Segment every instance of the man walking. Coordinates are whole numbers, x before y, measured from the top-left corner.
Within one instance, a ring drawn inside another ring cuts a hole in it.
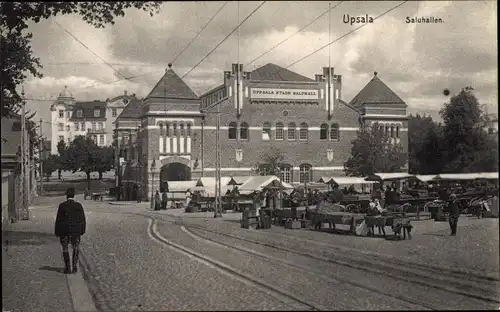
[[[55,235],[60,238],[60,242],[63,250],[63,256],[65,267],[64,273],[67,274],[71,272],[76,274],[78,262],[80,237],[86,232],[86,219],[82,205],[74,200],[75,193],[75,189],[71,187],[67,189],[66,194],[67,200],[59,205],[55,225]],[[67,246],[71,243],[73,251],[72,260],[72,271],[71,269],[69,251]]]
[[[451,236],[455,236],[457,231],[458,220],[460,215],[460,209],[456,194],[451,194],[449,197],[449,201],[448,203],[447,210],[449,214],[449,223],[451,231]]]

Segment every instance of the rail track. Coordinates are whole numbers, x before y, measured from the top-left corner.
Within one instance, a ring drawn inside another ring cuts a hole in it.
[[[462,273],[450,272],[442,272],[434,268],[423,265],[408,264],[402,261],[398,261],[386,259],[381,259],[373,255],[359,254],[344,251],[336,253],[333,257],[326,257],[297,250],[265,243],[225,233],[210,230],[202,227],[189,225],[185,227],[188,229],[194,229],[210,233],[259,246],[283,251],[316,260],[361,270],[402,280],[410,283],[441,290],[451,293],[457,294],[462,296],[495,304],[500,304],[500,298],[497,296],[500,288],[500,282],[476,276],[466,276]],[[243,249],[227,243],[221,242],[221,239],[206,238],[206,236],[198,235],[204,239],[246,252],[251,252],[251,249]],[[332,248],[332,245],[322,246]]]
[[[199,253],[191,249],[175,243],[165,238],[160,234],[158,232],[156,228],[157,221],[153,219],[149,219],[148,233],[152,239],[163,245],[197,260],[211,267],[216,269],[223,274],[228,275],[256,288],[274,297],[284,303],[288,305],[295,310],[308,310],[312,311],[327,310],[330,308],[309,302],[285,291],[279,289],[265,282],[229,266],[221,262]]]

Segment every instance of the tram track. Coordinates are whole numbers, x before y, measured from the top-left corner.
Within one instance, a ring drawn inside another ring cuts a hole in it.
[[[367,258],[364,254],[362,259],[357,255],[336,254],[335,257],[329,258],[286,248],[278,247],[268,244],[238,237],[228,234],[212,231],[204,228],[193,226],[186,226],[187,230],[201,238],[223,246],[262,257],[268,256],[245,247],[235,245],[234,240],[252,244],[264,248],[268,248],[305,257],[314,260],[346,267],[392,278],[422,287],[428,287],[443,292],[471,299],[471,300],[484,302],[488,304],[496,304],[500,303],[498,296],[499,283],[491,282],[484,284],[464,280],[464,276],[447,276],[434,272],[424,271],[422,267],[418,267],[418,271],[414,269],[401,267],[401,264],[394,265],[375,258]],[[211,238],[204,235],[193,233],[192,228],[221,236],[217,238]],[[402,297],[391,294],[383,293],[383,295],[390,296],[406,301],[410,303],[418,304],[407,295]],[[298,265],[286,261],[282,259],[277,259],[289,265]],[[224,237],[234,241],[226,242],[220,237]],[[423,304],[424,307],[434,309],[430,305]],[[366,285],[361,285],[357,284],[356,286],[367,288]],[[344,282],[353,284],[352,281],[347,280]],[[380,292],[376,288],[374,291]]]
[[[151,238],[159,243],[185,255],[191,258],[193,258],[213,268],[226,275],[228,275],[242,282],[258,289],[272,296],[296,310],[310,310],[312,311],[327,310],[330,308],[308,302],[304,299],[299,298],[295,295],[279,289],[257,278],[253,277],[217,260],[211,258],[186,247],[179,245],[164,237],[157,231],[157,220],[149,218],[148,234]]]

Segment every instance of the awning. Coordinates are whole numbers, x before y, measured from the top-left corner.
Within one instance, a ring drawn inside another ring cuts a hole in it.
[[[197,182],[197,180],[194,180],[190,181],[168,181],[168,186],[169,192],[187,192],[188,188],[192,191],[196,186]]]
[[[253,177],[251,176],[234,176],[232,177],[231,178],[231,182],[230,180],[229,185],[241,185],[248,181]]]
[[[329,183],[341,185],[345,185],[364,184],[372,184],[376,182],[372,181],[368,181],[364,179],[366,178],[356,177],[332,177],[325,183]]]
[[[464,180],[485,179],[499,179],[499,173],[497,172],[485,172],[483,173],[468,173],[446,174],[440,174],[436,176],[436,180]]]
[[[432,181],[436,179],[437,175],[433,174],[435,175],[415,175],[415,178],[423,182],[427,182]]]
[[[203,177],[197,180],[196,186],[207,187],[215,187],[216,182],[216,178],[214,177]],[[221,185],[228,185],[231,180],[231,177],[221,177],[220,182]]]
[[[364,180],[368,181],[377,181],[375,182],[384,181],[397,180],[406,179],[415,176],[408,173],[377,173],[370,175]]]
[[[255,191],[259,191],[274,184],[278,187],[285,189],[293,189],[293,186],[280,180],[277,176],[252,176],[253,177],[237,188],[241,191],[239,192]]]

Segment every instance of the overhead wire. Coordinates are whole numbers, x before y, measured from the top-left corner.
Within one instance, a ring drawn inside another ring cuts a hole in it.
[[[115,68],[103,58],[96,53],[91,49],[84,43],[75,36],[63,26],[61,24],[54,20],[54,23],[57,25],[73,38],[75,40],[78,42],[83,46],[89,51],[102,61],[116,73],[120,76],[125,79],[128,79]]]

